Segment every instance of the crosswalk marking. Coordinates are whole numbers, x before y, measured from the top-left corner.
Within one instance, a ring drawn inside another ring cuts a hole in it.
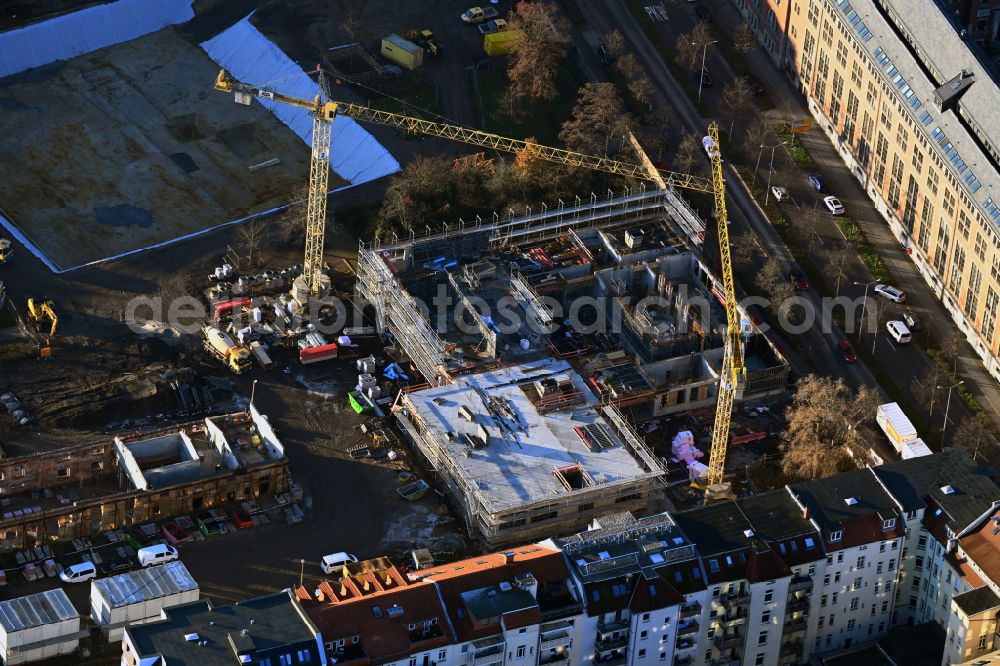
[[[666,10],[662,3],[657,3],[657,4],[645,6],[644,8],[647,14],[652,21],[658,21],[662,22],[667,21],[668,18]]]

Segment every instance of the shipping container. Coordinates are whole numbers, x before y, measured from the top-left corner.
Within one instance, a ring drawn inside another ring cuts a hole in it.
[[[382,40],[381,47],[381,54],[390,60],[408,69],[414,70],[423,64],[424,49],[394,33],[387,36]]]
[[[908,459],[917,457],[928,456],[932,454],[931,450],[926,445],[922,439],[918,438],[907,442],[903,442],[901,454],[903,459]]]
[[[299,354],[300,362],[304,364],[308,364],[332,359],[337,357],[337,343],[328,343],[330,344],[300,349]]]
[[[523,31],[519,29],[514,29],[485,35],[483,43],[485,53],[490,56],[504,55],[510,52],[513,48],[517,40],[524,37]]]
[[[214,313],[214,318],[217,319],[224,313],[228,313],[232,314],[251,304],[251,299],[247,297],[242,298],[236,298],[217,302],[213,305]]]
[[[879,405],[877,409],[876,420],[878,424],[892,443],[897,452],[902,453],[902,447],[904,443],[918,439],[918,435],[915,428],[896,402]]]

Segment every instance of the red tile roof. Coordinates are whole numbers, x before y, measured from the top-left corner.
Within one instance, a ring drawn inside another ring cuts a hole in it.
[[[684,602],[684,597],[672,585],[662,578],[656,578],[652,580],[646,580],[644,576],[638,576],[629,604],[629,609],[634,613],[647,612]]]
[[[974,531],[959,540],[958,545],[975,564],[997,585],[1000,580],[1000,509],[987,519]],[[973,583],[973,587],[980,586]],[[972,569],[966,564],[966,568]]]

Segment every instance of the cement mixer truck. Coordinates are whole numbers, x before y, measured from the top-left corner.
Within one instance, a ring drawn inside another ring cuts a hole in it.
[[[235,343],[230,336],[215,326],[207,326],[202,330],[205,337],[205,347],[228,366],[233,373],[240,374],[249,369],[251,365],[250,351],[246,348]]]

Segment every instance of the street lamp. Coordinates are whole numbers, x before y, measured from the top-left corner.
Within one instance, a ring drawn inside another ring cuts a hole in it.
[[[765,206],[767,206],[769,202],[769,196],[771,189],[770,182],[771,184],[771,177],[773,173],[773,162],[774,152],[777,147],[787,144],[783,140],[782,142],[771,147],[771,153],[769,165],[769,171],[767,184],[766,189],[765,202]]]
[[[252,383],[251,395],[250,400],[250,406],[253,406],[255,394],[255,391],[258,380],[254,379]]]
[[[960,385],[964,384],[964,380],[962,380],[949,387],[939,386],[935,388],[941,389],[948,388],[948,398],[946,404],[946,410],[943,423],[941,429],[941,443],[943,447],[945,443],[945,435],[949,414],[952,390]]]
[[[304,577],[304,568],[305,558],[300,559],[300,573],[299,588],[303,587]]]
[[[862,313],[862,321],[864,321],[866,314],[867,298],[868,288],[872,285],[877,284],[878,281],[873,281],[868,283],[864,283],[856,281],[852,284],[865,287],[863,306]],[[858,339],[861,340],[861,328],[859,325],[858,335]],[[877,334],[877,328],[876,330],[876,336]]]
[[[714,40],[702,45],[703,52],[699,79],[698,102],[700,104],[705,72],[705,63],[707,51],[707,47],[717,42],[719,40]],[[697,46],[697,42],[691,42],[692,44]]]

